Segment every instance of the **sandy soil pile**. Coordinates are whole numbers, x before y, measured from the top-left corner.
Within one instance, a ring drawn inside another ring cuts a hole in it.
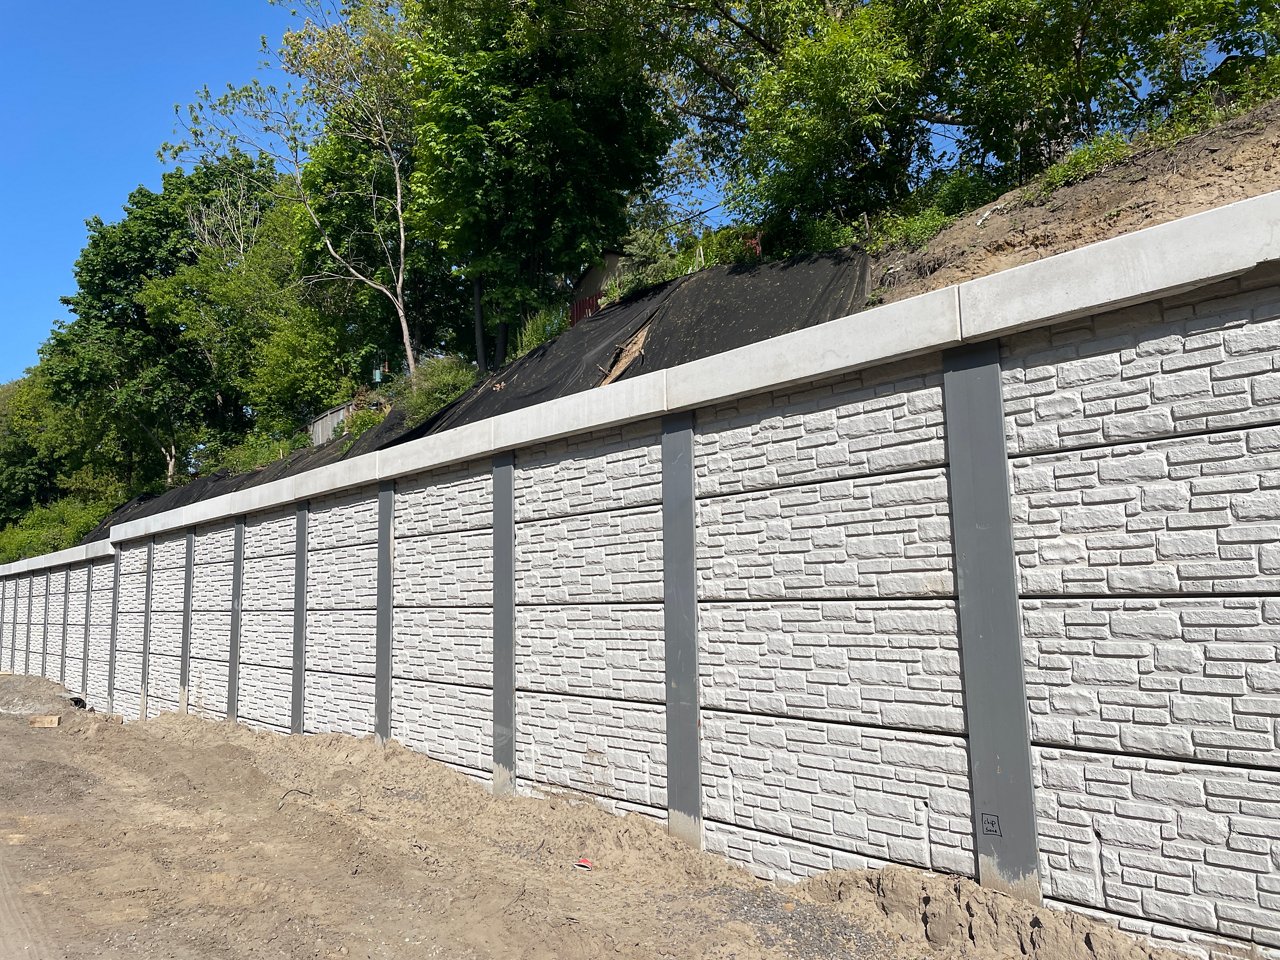
[[[1039,911],[967,884],[906,869],[831,875],[791,888],[764,883],[716,857],[696,852],[667,837],[660,825],[636,816],[621,818],[568,798],[499,800],[459,773],[399,747],[339,736],[287,737],[172,715],[129,726],[68,709],[58,729],[33,729],[18,717],[0,716],[0,958],[140,957],[149,960],[264,957],[675,958],[827,960],[831,958],[1036,957],[1042,960],[1157,960],[1158,952],[1092,921]],[[42,681],[0,677],[0,697],[46,706],[61,697],[60,688]],[[573,866],[583,855],[595,863],[589,873]]]
[[[901,866],[869,871],[834,871],[811,879],[799,887],[815,902],[832,905],[844,916],[865,918],[873,915],[882,918],[880,929],[889,931],[904,943],[922,940],[949,956],[978,957],[1025,957],[1034,960],[1166,960],[1173,955],[1084,916],[1034,906],[984,888],[965,878],[935,875]]]

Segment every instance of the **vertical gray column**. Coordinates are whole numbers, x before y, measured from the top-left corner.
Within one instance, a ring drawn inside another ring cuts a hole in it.
[[[24,675],[30,675],[31,669],[31,631],[32,625],[31,621],[33,609],[33,598],[35,577],[33,576],[28,578],[28,597],[26,623],[26,641],[24,659]]]
[[[88,703],[88,669],[90,646],[92,611],[92,601],[94,565],[90,563],[86,568],[86,580],[84,610],[82,667],[80,682],[80,690]]]
[[[66,671],[68,628],[70,577],[70,567],[64,570],[63,604],[62,619],[60,665],[60,672],[59,681],[65,688],[66,680]]]
[[[962,677],[967,724],[978,882],[1037,904],[1040,900],[1036,827],[1012,525],[998,343],[993,341],[949,350],[944,355],[944,402],[958,605]]]
[[[154,537],[147,543],[146,562],[146,574],[144,594],[141,679],[140,684],[140,719],[147,719],[151,618],[154,554]]]
[[[10,636],[11,654],[10,660],[11,666],[11,672],[16,675],[18,673],[16,662],[16,641],[18,630],[19,579],[14,581],[13,611],[12,627]]]
[[[48,653],[48,635],[51,577],[51,572],[46,568],[45,579],[43,614],[40,676],[48,677],[48,667],[47,663]]]
[[[9,592],[9,579],[4,579],[0,584],[0,657],[2,657],[2,650],[6,632],[4,616],[8,608]],[[8,661],[10,674],[16,672],[13,668],[12,651]]]
[[[305,660],[305,646],[307,623],[307,592],[309,504],[304,502],[296,508],[294,591],[294,605],[292,663],[291,732],[301,734],[304,730]]]
[[[242,586],[243,572],[245,518],[239,516],[235,521],[234,536],[232,600],[228,674],[227,719],[236,721],[238,708],[238,685],[241,627]]]
[[[116,656],[118,632],[119,598],[119,589],[121,569],[121,550],[117,545],[113,552],[114,559],[113,570],[112,605],[109,642],[107,696],[109,713],[114,713],[114,692],[116,665]]]
[[[493,507],[493,793],[500,796],[514,795],[516,787],[515,726],[515,593],[514,454],[508,453],[494,457],[492,479]]]
[[[667,782],[669,833],[701,849],[702,845],[696,571],[696,518],[693,461],[693,413],[672,414],[662,420],[662,490]]]
[[[377,594],[375,644],[375,735],[381,740],[389,739],[391,727],[392,619],[392,564],[393,560],[392,543],[395,491],[394,481],[388,481],[380,485],[378,493]]]
[[[190,659],[192,621],[194,564],[194,530],[189,530],[186,535],[185,556],[183,614],[180,645],[180,701],[179,708],[181,712],[187,712],[189,703]]]

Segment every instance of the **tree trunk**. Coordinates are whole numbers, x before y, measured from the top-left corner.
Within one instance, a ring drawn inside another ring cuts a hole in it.
[[[409,374],[412,377],[416,370],[416,364],[412,346],[406,310],[402,301],[397,301],[395,304],[401,329],[404,347],[406,351],[406,355]]]
[[[508,346],[509,325],[505,320],[498,324],[497,330],[495,352],[495,369],[499,369],[505,364]]]
[[[479,372],[482,377],[488,373],[484,332],[482,300],[482,282],[478,276],[473,279],[474,324],[475,330],[476,352]]]

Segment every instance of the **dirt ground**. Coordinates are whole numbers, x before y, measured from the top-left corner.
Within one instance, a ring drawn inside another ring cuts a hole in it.
[[[881,300],[889,302],[986,275],[1069,250],[1280,189],[1280,99],[1168,148],[1148,149],[1077,184],[1060,189],[1046,199],[1028,203],[1019,189],[953,223],[920,251],[891,251],[872,263],[872,286]]]
[[[499,800],[452,770],[400,747],[340,736],[287,737],[172,714],[126,726],[70,706],[62,689],[44,680],[0,675],[0,960],[121,957],[172,960],[228,958],[714,958],[718,960],[1031,956],[1043,960],[1160,960],[1170,955],[1084,918],[1031,907],[961,881],[907,869],[835,873],[789,888],[765,883],[714,856],[691,851],[643,817],[619,817],[566,798]],[[26,714],[60,714],[58,728],[32,728]],[[590,873],[573,867],[581,855],[595,862]]]

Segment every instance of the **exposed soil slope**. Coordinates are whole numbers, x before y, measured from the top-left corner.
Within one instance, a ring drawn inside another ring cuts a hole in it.
[[[1045,200],[1027,203],[1020,189],[952,224],[920,251],[888,253],[872,262],[872,285],[886,303],[931,291],[1135,231],[1280,189],[1280,103],[1279,99],[1169,148],[1146,149],[1117,166],[1057,191]]]

